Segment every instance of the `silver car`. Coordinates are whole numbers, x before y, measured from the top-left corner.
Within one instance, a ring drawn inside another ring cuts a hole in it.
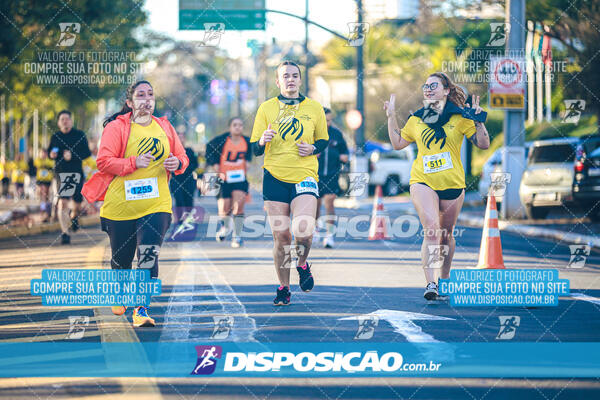
[[[552,207],[560,207],[566,204],[571,204],[573,200],[572,188],[574,176],[573,168],[576,146],[579,140],[578,138],[562,138],[549,140],[535,141],[530,148],[526,169],[521,180],[519,192],[521,202],[524,206],[528,217],[532,219],[540,219],[545,217]]]

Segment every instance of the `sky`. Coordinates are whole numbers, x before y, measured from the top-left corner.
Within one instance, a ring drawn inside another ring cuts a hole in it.
[[[304,41],[304,25],[302,21],[281,14],[267,13],[266,18],[267,26],[265,31],[226,31],[223,35],[219,46],[227,51],[231,57],[250,57],[250,50],[246,46],[247,39],[256,39],[262,42],[271,41],[274,36],[278,42],[294,41]],[[309,0],[309,19],[321,24],[346,36],[349,32],[348,23],[356,20],[356,11],[355,0]],[[165,33],[178,40],[202,40],[204,35],[203,31],[178,31],[178,14],[179,4],[178,0],[147,0],[144,7],[149,13],[149,28],[155,31]],[[304,17],[305,9],[305,0],[266,0],[266,8],[289,12]],[[311,26],[309,30],[310,48],[314,50],[319,48],[334,36],[318,27]],[[218,9],[218,0],[214,4]]]

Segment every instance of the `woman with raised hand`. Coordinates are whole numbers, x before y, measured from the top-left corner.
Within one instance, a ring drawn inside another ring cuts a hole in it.
[[[441,278],[448,278],[455,247],[453,231],[465,197],[465,174],[461,159],[461,148],[464,136],[480,149],[488,149],[490,141],[484,120],[478,97],[473,96],[473,108],[464,107],[467,97],[464,91],[452,82],[446,74],[437,72],[430,75],[422,87],[425,106],[410,116],[404,127],[400,130],[395,113],[395,94],[390,95],[390,100],[383,103],[388,119],[388,133],[393,148],[399,150],[415,142],[419,151],[411,169],[410,188],[410,196],[423,228],[423,241],[421,251],[421,257],[427,283],[424,297],[428,300],[435,300],[438,295],[438,289],[436,268],[431,266],[434,261],[437,265],[442,258]]]

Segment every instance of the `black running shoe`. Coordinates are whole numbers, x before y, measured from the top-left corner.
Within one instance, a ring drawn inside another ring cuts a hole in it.
[[[78,217],[76,217],[71,219],[71,229],[74,233],[75,232],[78,230],[79,230],[80,226],[78,221]]]
[[[424,298],[430,301],[432,300],[436,300],[438,297],[438,285],[434,282],[429,282],[426,287],[426,289],[424,293]]]
[[[63,245],[70,244],[71,240],[70,241],[70,236],[66,233],[62,233],[61,238],[61,244]]]
[[[310,266],[308,262],[303,266],[297,266],[296,268],[299,274],[299,283],[300,287],[304,292],[308,292],[313,289],[314,285],[314,280],[310,270]]]
[[[290,304],[290,300],[291,294],[289,290],[289,288],[284,286],[277,289],[277,292],[276,297],[274,300],[274,304],[275,306],[288,305]]]

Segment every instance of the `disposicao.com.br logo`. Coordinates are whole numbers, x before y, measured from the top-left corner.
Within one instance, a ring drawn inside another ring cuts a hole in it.
[[[240,372],[306,372],[329,373],[343,372],[350,373],[360,372],[364,373],[389,372],[437,372],[442,364],[431,361],[420,363],[405,363],[402,355],[397,352],[379,352],[371,349],[371,351],[339,352],[302,352],[298,353],[286,352],[228,352],[224,354],[223,373]]]

